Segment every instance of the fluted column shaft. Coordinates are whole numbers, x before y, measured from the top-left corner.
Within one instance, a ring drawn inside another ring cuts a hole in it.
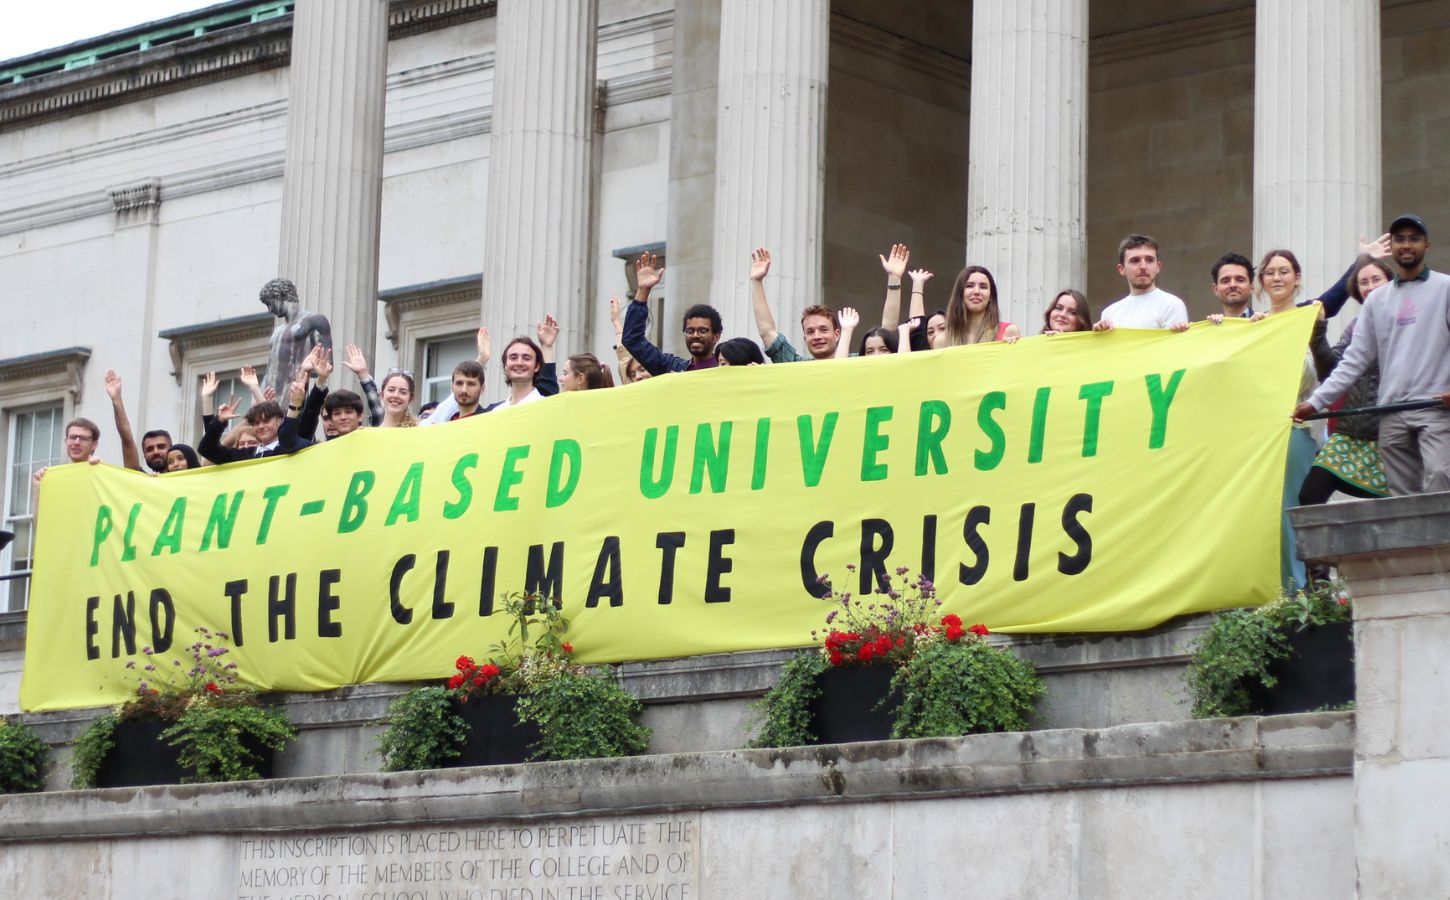
[[[1292,249],[1303,267],[1308,297],[1325,290],[1354,256],[1358,234],[1378,235],[1384,224],[1382,214],[1379,1],[1375,0],[1260,0],[1256,5],[1254,204],[1254,263],[1270,248]]]
[[[799,318],[804,307],[822,301],[822,278],[825,128],[830,0],[726,0],[721,9],[713,268],[710,302],[721,312],[727,335],[754,334],[749,291],[750,249],[760,245],[770,249],[774,262],[767,284],[779,329],[800,347]],[[678,322],[667,322],[664,329],[678,340]]]
[[[1085,288],[1085,231],[1088,0],[974,0],[969,138],[967,263],[987,266],[998,285],[1000,311],[1004,319],[1017,323],[1023,334],[1036,334],[1049,299],[1066,287]]]
[[[487,369],[488,395],[502,397],[503,387],[499,366],[504,345],[514,335],[535,336],[535,325],[548,311],[560,318],[560,355],[584,351],[588,308],[593,135],[595,130],[596,6],[594,0],[507,0],[498,4],[483,287],[483,318],[493,337],[496,358]]]
[[[289,98],[279,275],[296,282],[303,307],[327,315],[336,347],[355,342],[372,359],[376,337],[377,281],[387,64],[388,0],[301,0],[295,7],[289,80]]]

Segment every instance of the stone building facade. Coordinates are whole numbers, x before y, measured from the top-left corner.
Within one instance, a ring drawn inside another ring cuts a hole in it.
[[[0,446],[5,528],[21,535],[0,557],[5,571],[28,570],[29,472],[60,457],[59,425],[78,413],[103,424],[102,457],[120,462],[102,378],[117,369],[134,426],[197,439],[199,377],[264,362],[272,319],[256,302],[259,285],[280,274],[298,281],[305,305],[330,315],[339,341],[362,344],[378,372],[396,366],[416,372],[424,395],[438,396],[481,322],[497,336],[525,333],[548,311],[562,320],[561,352],[612,355],[606,298],[630,290],[629,260],[646,247],[665,253],[668,272],[654,324],[660,342],[674,347],[682,308],[707,299],[722,309],[728,334],[754,336],[746,287],[749,247],[772,249],[771,295],[786,334],[807,303],[857,307],[868,322],[880,309],[883,283],[876,255],[898,240],[937,275],[928,305],[939,306],[964,259],[995,271],[1008,317],[1035,335],[1044,305],[1060,287],[1083,287],[1098,309],[1122,293],[1113,250],[1127,230],[1151,232],[1163,243],[1163,286],[1185,298],[1196,317],[1214,309],[1207,268],[1222,251],[1299,250],[1311,292],[1324,289],[1389,215],[1413,208],[1431,224],[1450,222],[1450,165],[1440,150],[1450,126],[1450,0],[1187,0],[1169,5],[1128,0],[925,0],[921,3],[818,0],[236,0],[0,65]],[[24,608],[24,578],[11,581],[0,609]]]

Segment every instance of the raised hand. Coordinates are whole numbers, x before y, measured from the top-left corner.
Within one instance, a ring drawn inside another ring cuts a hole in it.
[[[270,401],[276,399],[276,391],[274,387],[269,384],[262,392],[264,401]]]
[[[847,307],[840,310],[838,315],[841,325],[842,331],[852,330],[860,323],[860,316],[857,310],[851,307]]]
[[[317,369],[317,364],[323,350],[322,345],[318,344],[313,346],[312,350],[301,360],[299,367],[299,377],[302,375],[309,375]]]
[[[217,419],[223,422],[228,422],[237,417],[239,404],[235,395],[230,395],[227,403],[222,404],[218,407],[216,415]]]
[[[924,269],[919,268],[911,270],[908,274],[913,283],[913,290],[918,290],[923,289],[926,283],[934,277],[934,273]]]
[[[541,349],[547,349],[553,347],[558,337],[560,327],[556,319],[550,314],[546,314],[545,319],[537,325],[537,332]]]
[[[200,390],[200,394],[202,398],[209,398],[213,397],[218,389],[219,384],[219,380],[215,372],[208,372],[203,377]]]
[[[885,255],[879,256],[882,267],[886,274],[899,280],[905,274],[909,255],[909,251],[905,244],[892,244],[889,256]]]
[[[772,261],[769,251],[764,247],[753,250],[751,256],[752,263],[749,276],[752,281],[762,281],[768,274]]]
[[[116,373],[114,369],[108,369],[105,374],[105,387],[108,394],[113,401],[120,400],[122,392],[122,384],[120,376]]]
[[[491,337],[487,327],[480,327],[476,334],[476,344],[477,354],[476,361],[481,365],[486,365],[491,357]]]
[[[360,348],[353,344],[346,344],[344,364],[360,381],[369,379],[369,369],[367,361]]]
[[[1381,259],[1390,256],[1392,250],[1389,232],[1366,244],[1364,233],[1359,235],[1360,244],[1359,253],[1374,259]]]
[[[638,289],[647,293],[661,281],[665,269],[661,266],[657,268],[658,258],[653,254],[645,251],[636,263],[636,283]]]
[[[258,388],[259,382],[255,368],[251,366],[243,366],[240,370],[238,380],[246,387],[250,390],[254,390]]]
[[[301,408],[308,387],[308,375],[305,367],[299,367],[296,377],[288,386],[290,407]]]
[[[620,309],[620,302],[617,295],[612,295],[609,301],[610,314],[610,319],[615,333],[618,334],[622,333],[622,321]]]
[[[321,345],[316,345],[315,350],[317,356],[314,366],[319,384],[324,383],[328,378],[332,372],[334,367],[332,359],[331,352]]]

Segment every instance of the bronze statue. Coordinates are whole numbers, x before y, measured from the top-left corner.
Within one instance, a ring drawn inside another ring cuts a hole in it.
[[[331,352],[332,346],[330,323],[324,315],[302,310],[295,284],[290,280],[279,278],[267,282],[260,291],[260,300],[273,315],[281,319],[271,336],[268,369],[266,375],[267,384],[273,388],[278,398],[287,397],[287,388],[301,363],[315,346],[319,344]]]

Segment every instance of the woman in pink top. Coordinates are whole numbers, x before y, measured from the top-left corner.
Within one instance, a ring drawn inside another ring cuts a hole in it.
[[[946,309],[946,328],[936,338],[936,348],[996,341],[1016,342],[1021,333],[1014,324],[1002,321],[998,306],[998,294],[995,280],[984,266],[968,266],[957,276]]]

